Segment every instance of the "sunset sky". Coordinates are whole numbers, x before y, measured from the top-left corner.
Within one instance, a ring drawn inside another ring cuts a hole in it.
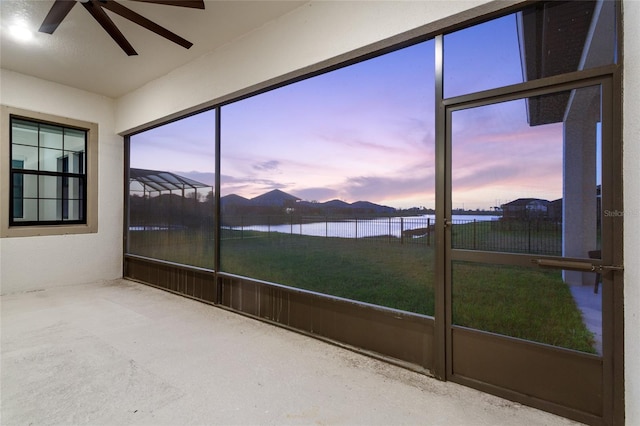
[[[236,194],[250,198],[278,188],[305,200],[326,201],[340,199],[349,203],[364,200],[399,208],[423,206],[433,209],[435,184],[434,41],[429,41],[380,57],[233,103],[222,108],[221,195]],[[507,103],[455,112],[453,116],[453,208],[484,209],[522,197],[534,197],[552,200],[562,197],[562,123],[532,127],[528,125],[524,99]],[[445,36],[445,96],[453,96],[520,82],[522,78],[515,15]],[[208,111],[131,137],[131,167],[171,171],[213,185],[215,163],[214,152],[215,113]]]

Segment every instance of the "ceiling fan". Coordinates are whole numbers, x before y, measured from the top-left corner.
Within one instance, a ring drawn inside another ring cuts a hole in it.
[[[52,34],[77,2],[81,3],[85,8],[122,49],[129,57],[138,54],[102,8],[107,9],[189,50],[193,44],[183,38],[113,0],[56,0],[38,31]],[[204,0],[132,0],[135,1],[200,9],[205,9]]]

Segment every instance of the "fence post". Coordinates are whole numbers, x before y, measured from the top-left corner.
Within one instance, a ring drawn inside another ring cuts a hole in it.
[[[473,222],[473,246],[474,250],[477,249],[477,219],[474,219]]]
[[[329,217],[325,216],[325,238],[328,238],[328,218]]]
[[[391,216],[389,216],[388,219],[388,241],[390,244],[391,240],[392,233],[391,220]]]
[[[241,239],[245,238],[244,237],[244,216],[241,216]]]
[[[268,237],[270,237],[270,216],[267,216],[268,232]]]
[[[400,240],[401,244],[404,244],[404,219],[402,216],[400,219]]]
[[[357,216],[354,221],[355,225],[355,238],[357,241],[358,235],[358,221]]]
[[[427,246],[430,246],[430,236],[431,232],[430,225],[430,219],[428,216],[427,221],[427,230],[426,234],[427,240]]]

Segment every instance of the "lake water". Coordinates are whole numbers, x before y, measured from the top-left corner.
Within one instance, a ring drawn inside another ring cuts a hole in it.
[[[264,232],[273,232],[312,236],[348,238],[362,238],[388,235],[400,238],[403,232],[414,230],[420,230],[414,233],[413,237],[419,237],[425,234],[421,231],[431,227],[435,224],[435,215],[416,216],[349,220],[339,221],[330,221],[269,225],[255,225],[227,228],[234,230],[246,230]],[[456,223],[463,223],[477,221],[485,221],[498,220],[499,216],[481,215],[453,215],[452,220]]]

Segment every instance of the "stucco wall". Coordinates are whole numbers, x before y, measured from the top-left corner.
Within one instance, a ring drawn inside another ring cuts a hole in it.
[[[0,239],[0,292],[3,294],[120,277],[122,270],[122,213],[123,197],[122,192],[123,158],[122,138],[114,133],[114,109],[115,103],[112,99],[5,70],[0,70],[0,103],[8,106],[86,121],[99,123],[99,185],[98,233],[77,235],[5,238]]]
[[[628,425],[640,425],[640,264],[639,260],[640,246],[640,119],[640,104],[638,100],[640,93],[640,2],[625,0],[623,4],[624,18],[624,61],[623,94],[624,122],[623,135],[624,141],[623,156],[625,231],[624,239],[625,261],[625,356],[626,417]]]
[[[362,47],[482,4],[487,1],[455,1],[442,0],[425,2],[413,1],[400,2],[396,1],[315,1],[293,11],[258,30],[172,72],[117,100],[116,131],[121,133],[153,121],[213,100],[248,87],[350,52]]]

